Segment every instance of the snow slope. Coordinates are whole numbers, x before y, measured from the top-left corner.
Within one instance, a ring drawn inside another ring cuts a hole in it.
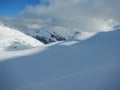
[[[43,51],[42,47],[36,48],[36,52],[31,55],[26,55],[22,57],[17,57],[1,61],[0,64],[0,90],[120,90],[120,30],[115,30],[117,31],[105,32],[99,33],[92,37],[86,40],[79,42],[79,41],[72,45],[71,45],[69,41],[67,46],[63,43],[68,43],[66,42],[60,42],[53,45],[49,45],[44,47],[45,48]],[[6,53],[6,56],[9,56],[9,53]],[[16,52],[16,54],[18,53],[20,52]]]
[[[4,51],[15,50],[19,50],[26,49],[38,46],[43,45],[41,42],[23,33],[19,31],[12,28],[10,28],[6,26],[1,23],[0,24],[0,51]]]

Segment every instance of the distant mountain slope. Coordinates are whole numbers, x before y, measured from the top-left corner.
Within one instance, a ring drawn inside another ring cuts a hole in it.
[[[120,30],[115,30],[117,31],[105,32],[99,33],[92,37],[86,40],[79,42],[79,40],[76,44],[68,46],[65,46],[65,42],[58,43],[54,45],[46,47],[47,46],[43,47],[47,49],[43,50],[40,49],[44,48],[39,47],[37,52],[29,56],[21,57],[5,60],[1,62],[0,63],[0,89],[3,90],[120,90]],[[6,56],[9,56],[9,53],[7,53]]]
[[[6,26],[1,23],[0,24],[0,51],[8,50],[6,51],[13,50],[20,50],[34,47],[42,45],[44,45],[44,44],[37,40],[19,31],[15,29],[11,28],[10,28]]]
[[[60,27],[56,26],[52,27],[46,26],[41,27],[40,29],[36,30],[25,30],[27,29],[20,30],[26,34],[31,36],[46,44],[53,42],[59,41],[72,40],[83,40],[90,37],[94,35],[95,33],[82,32],[78,32],[80,31],[76,29],[72,29],[63,27],[58,26]]]
[[[6,26],[11,26],[9,27],[17,28],[20,32],[24,32],[23,33],[32,37],[40,41],[40,42],[44,42],[42,43],[47,44],[58,41],[64,41],[79,40],[84,40],[96,34],[96,32],[80,32],[81,30],[74,28],[59,26],[52,26],[42,25],[37,27],[39,28],[34,28],[37,26],[33,25],[28,25],[28,27],[23,26],[25,25],[21,26],[20,25],[18,26],[14,26],[13,24],[13,26],[5,22],[4,22]]]

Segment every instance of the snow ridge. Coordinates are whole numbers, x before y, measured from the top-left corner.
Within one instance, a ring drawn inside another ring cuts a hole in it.
[[[6,51],[13,50],[19,50],[26,49],[38,46],[44,45],[44,44],[37,40],[21,32],[16,29],[5,26],[4,24],[0,22],[0,51],[3,50],[1,51],[8,50]]]

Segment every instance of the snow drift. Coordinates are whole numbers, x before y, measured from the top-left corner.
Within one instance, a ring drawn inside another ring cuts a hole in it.
[[[54,45],[44,47],[46,48],[47,49],[41,51],[41,48],[44,48],[43,47],[39,47],[37,52],[31,55],[20,57],[10,59],[6,60],[0,62],[0,90],[120,90],[120,38],[120,30],[116,30],[116,31],[105,32],[99,33],[92,37],[84,41],[79,42],[79,40],[76,44],[67,46],[63,44],[67,42],[60,42]],[[6,54],[7,57],[10,54]]]

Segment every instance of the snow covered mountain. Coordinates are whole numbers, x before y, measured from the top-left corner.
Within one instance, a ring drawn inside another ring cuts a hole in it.
[[[26,34],[31,36],[46,44],[53,42],[59,41],[72,40],[83,40],[88,38],[94,35],[96,34],[92,32],[91,33],[89,32],[90,33],[86,32],[78,32],[80,31],[76,29],[72,29],[58,26],[52,26],[54,27],[50,26],[52,27],[47,26],[43,26],[39,29],[35,30],[25,30],[27,29],[20,30]]]
[[[44,45],[44,44],[37,40],[19,31],[15,29],[11,28],[8,27],[1,23],[0,24],[0,51],[9,51],[13,50],[11,51],[16,50],[21,50],[30,48],[42,45]]]
[[[21,32],[22,32],[27,35],[32,37],[40,41],[40,42],[44,42],[42,43],[47,44],[53,42],[60,41],[64,41],[68,40],[66,41],[77,40],[84,40],[96,34],[96,32],[80,32],[80,30],[75,28],[66,27],[60,26],[49,26],[45,25],[37,26],[33,24],[25,26],[24,25],[20,26],[22,25],[15,26],[17,25],[12,25],[8,23],[3,21],[4,22],[6,26],[12,27],[17,29]],[[35,28],[36,27],[38,28]]]
[[[114,30],[116,31],[105,32],[101,32],[90,38],[81,42],[79,41],[78,40],[76,44],[71,45],[70,42],[61,42],[54,44],[49,44],[42,47],[37,47],[39,48],[32,49],[26,53],[35,51],[34,52],[34,53],[29,55],[25,55],[25,51],[13,52],[8,53],[0,54],[0,57],[6,57],[10,56],[11,54],[11,59],[0,59],[1,60],[0,65],[0,90],[120,90],[120,30]],[[20,52],[22,54],[23,52],[23,57],[16,57],[17,53],[19,56]],[[67,47],[66,45],[65,43],[67,43]]]
[[[6,26],[1,23],[0,24],[0,52],[0,66],[0,90],[92,90],[120,90],[120,71],[119,73],[120,65],[120,26],[118,25],[112,28],[116,30],[105,32],[95,33],[81,32],[77,32],[80,30],[72,30],[74,29],[68,30],[67,28],[61,27],[42,27],[38,30],[23,30],[19,31],[15,29]],[[59,42],[48,44],[47,43],[58,41],[62,41],[60,40],[64,40],[63,42]],[[43,42],[47,45],[45,45],[39,41]],[[7,52],[2,52],[5,51]]]
[[[10,26],[6,24],[4,25],[1,21],[0,23],[0,51],[8,51],[21,50],[30,48],[35,47],[40,45],[47,44],[52,42],[61,41],[71,41],[80,40],[84,40],[94,35],[95,35],[95,33],[81,32],[79,32],[79,30],[64,28],[66,27],[60,27],[56,26],[56,27],[43,26],[39,29],[35,30],[30,30],[24,29],[20,30],[8,27]]]

